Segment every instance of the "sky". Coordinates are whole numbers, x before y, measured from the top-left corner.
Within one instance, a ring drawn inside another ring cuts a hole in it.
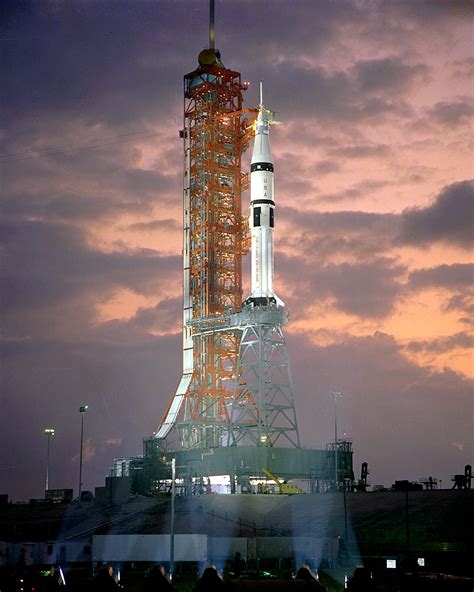
[[[451,476],[473,461],[473,215],[472,137],[474,56],[471,47],[472,7],[462,0],[318,0],[216,0],[216,43],[226,67],[239,71],[250,86],[244,97],[247,108],[258,104],[258,81],[264,79],[265,101],[282,123],[271,130],[277,210],[275,244],[276,290],[292,314],[286,330],[303,446],[321,448],[333,438],[334,404],[328,393],[339,390],[338,429],[353,440],[356,476],[363,461],[369,462],[369,482],[389,486],[396,479],[416,480],[431,475],[451,488]],[[0,165],[1,201],[1,297],[0,490],[15,500],[43,496],[46,466],[45,426],[56,429],[51,445],[50,488],[78,487],[80,424],[79,406],[85,402],[83,490],[102,485],[113,459],[142,453],[142,439],[157,429],[180,377],[182,162],[183,75],[197,68],[197,56],[208,40],[208,4],[206,0],[25,0],[2,3],[0,84],[2,117]],[[247,260],[244,296],[249,284]]]

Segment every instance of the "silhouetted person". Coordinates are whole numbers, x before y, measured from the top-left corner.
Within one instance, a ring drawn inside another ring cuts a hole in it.
[[[226,588],[225,584],[218,574],[215,566],[208,566],[204,571],[200,579],[194,589],[194,592],[211,592],[225,590]]]
[[[160,565],[152,568],[145,581],[141,589],[141,592],[157,592],[166,591],[171,592],[176,590],[168,580],[165,574],[165,568]]]
[[[315,590],[319,592],[326,592],[326,588],[320,584],[315,575],[307,565],[302,565],[298,570],[296,574],[296,579],[300,580],[304,580],[308,585],[308,589]]]
[[[374,581],[370,578],[370,574],[366,567],[358,566],[351,577],[348,582],[347,590],[351,592],[369,592],[374,590]]]
[[[118,586],[113,575],[113,570],[111,566],[104,566],[100,568],[94,581],[94,585],[93,590],[96,592],[106,592],[119,590]]]
[[[233,569],[234,575],[236,579],[240,578],[241,572],[241,553],[237,551],[234,556],[233,561]]]

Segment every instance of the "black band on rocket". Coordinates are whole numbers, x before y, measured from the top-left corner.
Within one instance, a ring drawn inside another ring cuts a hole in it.
[[[259,199],[251,201],[251,204],[252,206],[258,204],[271,204],[269,205],[275,206],[275,202],[273,200],[267,199]]]
[[[272,163],[264,162],[259,162],[257,163],[252,163],[251,166],[251,172],[260,171],[269,171],[273,172],[274,171],[274,167]]]

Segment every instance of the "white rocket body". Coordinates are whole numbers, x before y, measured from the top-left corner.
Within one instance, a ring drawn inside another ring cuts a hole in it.
[[[264,107],[261,100],[259,112],[256,122],[255,137],[251,162],[250,189],[250,202],[251,256],[251,293],[246,302],[255,305],[266,305],[272,303],[283,306],[283,302],[275,295],[273,286],[274,260],[273,238],[275,222],[274,181],[274,169],[269,138],[270,117],[271,113]]]

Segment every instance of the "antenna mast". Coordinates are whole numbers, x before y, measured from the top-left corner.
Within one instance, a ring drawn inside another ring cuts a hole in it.
[[[210,14],[209,37],[209,48],[214,50],[215,46],[215,0],[210,0]]]

